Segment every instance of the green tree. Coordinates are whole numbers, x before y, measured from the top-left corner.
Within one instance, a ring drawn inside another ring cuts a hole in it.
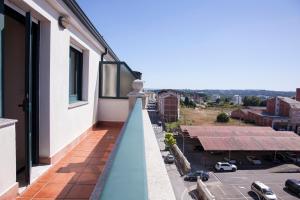
[[[173,135],[172,133],[166,133],[165,138],[165,142],[168,146],[172,146],[172,145],[176,144],[176,140]]]
[[[223,112],[219,114],[218,114],[217,118],[217,122],[225,123],[229,122],[230,119],[229,118],[228,114],[227,114]]]
[[[261,102],[261,101],[258,97],[254,96],[246,96],[243,98],[243,102],[244,106],[260,106]]]
[[[167,132],[172,132],[179,128],[180,122],[172,122],[170,123],[165,123],[165,128]]]
[[[184,104],[187,108],[189,105],[190,100],[189,99],[188,97],[185,97]]]

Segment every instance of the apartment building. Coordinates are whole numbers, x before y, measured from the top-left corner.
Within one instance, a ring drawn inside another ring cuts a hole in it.
[[[42,175],[46,173],[50,176],[49,181],[56,176],[71,175],[65,170],[91,164],[90,160],[96,160],[96,164],[107,160],[110,152],[116,152],[113,157],[109,157],[111,165],[105,170],[108,175],[115,172],[110,166],[115,166],[116,160],[120,152],[129,160],[132,155],[125,149],[120,150],[118,145],[103,143],[98,144],[96,140],[103,137],[101,132],[95,132],[99,126],[105,125],[104,132],[106,143],[117,139],[116,135],[122,135],[122,139],[117,140],[119,145],[126,139],[132,123],[144,127],[139,130],[133,129],[129,133],[140,133],[143,137],[136,137],[135,142],[141,144],[140,151],[146,154],[156,152],[158,159],[155,165],[160,167],[167,195],[173,195],[163,163],[155,140],[143,136],[147,131],[147,137],[154,135],[148,115],[143,111],[142,103],[137,99],[133,106],[135,114],[130,110],[128,95],[132,90],[132,83],[140,77],[140,72],[135,72],[124,62],[120,60],[78,5],[75,0],[0,0],[0,22],[2,33],[0,37],[1,47],[0,66],[1,70],[0,83],[0,156],[2,160],[0,166],[0,199],[14,199],[20,191],[19,187],[26,187],[36,183]],[[156,188],[150,183],[155,175],[151,174],[151,163],[144,154],[139,154],[139,162],[146,165],[140,166],[141,170],[148,173],[141,173],[144,177],[138,179],[137,183],[145,188],[136,199],[154,199]],[[60,187],[54,191],[76,191],[76,183],[70,181],[62,184],[43,182],[46,191],[53,191],[49,187]],[[94,148],[86,151],[79,147],[77,153],[84,156],[74,156],[69,159],[65,158],[77,145],[82,143],[90,135],[89,141],[94,145],[86,144],[86,148]],[[54,170],[63,158],[65,166],[62,171]],[[136,167],[127,163],[127,173],[135,173]],[[100,195],[93,181],[89,186],[91,192],[95,189],[95,196]],[[90,159],[86,152],[97,154],[94,158]],[[148,152],[147,145],[158,150]],[[110,199],[120,199],[122,196],[116,196],[112,195]],[[79,171],[74,170],[73,175],[80,176]],[[139,90],[136,95],[140,97],[144,94]],[[124,177],[123,183],[127,181],[132,177]],[[126,188],[134,190],[135,184]],[[79,188],[82,194],[88,190]],[[103,193],[111,188],[104,187]],[[106,185],[106,181],[102,181],[102,185]],[[94,176],[100,176],[99,172]],[[132,122],[133,118],[138,121]],[[114,189],[118,190],[117,184]],[[126,195],[122,195],[126,200]]]
[[[180,103],[179,96],[175,91],[169,90],[163,90],[159,92],[157,98],[158,110],[161,117],[165,122],[174,122],[178,120],[180,112],[179,111],[180,108],[179,103]]]
[[[287,97],[283,97],[277,96],[279,97],[272,97],[267,100],[267,106],[262,108],[258,109],[251,107],[244,109],[239,109],[232,112],[231,117],[238,119],[242,119],[246,121],[252,122],[260,126],[270,126],[278,130],[282,130],[281,129],[294,131],[298,133],[299,129],[300,121],[300,102],[294,99]],[[299,96],[300,90],[297,88],[296,97]]]
[[[233,104],[236,105],[242,105],[243,101],[242,102],[242,97],[239,95],[234,95],[232,99]]]

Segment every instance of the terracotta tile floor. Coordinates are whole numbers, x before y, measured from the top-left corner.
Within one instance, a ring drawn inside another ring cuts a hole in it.
[[[120,132],[121,128],[117,127],[101,127],[94,130],[79,144],[70,152],[56,164],[52,167],[36,181],[23,192],[17,199],[24,200],[35,199],[33,200],[42,199],[46,200],[49,199],[88,199],[91,194],[109,156],[114,147],[117,138]]]

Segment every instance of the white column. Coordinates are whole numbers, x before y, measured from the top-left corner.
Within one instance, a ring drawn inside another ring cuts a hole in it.
[[[129,98],[129,114],[133,108],[137,98],[142,98],[142,102],[143,108],[144,110],[146,106],[146,96],[144,92],[143,91],[143,87],[144,81],[140,80],[136,79],[138,80],[133,81],[132,85],[133,91],[131,92],[127,95]]]

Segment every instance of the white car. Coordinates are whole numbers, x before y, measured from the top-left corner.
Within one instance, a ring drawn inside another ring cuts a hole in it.
[[[222,171],[220,172],[227,171],[235,171],[237,170],[237,166],[233,164],[231,164],[227,162],[217,162],[215,166],[215,169],[218,171]]]
[[[259,197],[259,199],[272,200],[277,200],[277,197],[270,188],[261,182],[260,181],[256,181],[251,184],[251,190],[256,193]]]
[[[300,161],[300,157],[299,157],[294,153],[288,153],[290,152],[286,153],[286,157],[296,163],[299,163]]]
[[[229,159],[228,157],[224,157],[224,161],[229,162],[231,164],[237,164],[237,161],[234,159]]]
[[[260,161],[257,157],[253,156],[248,156],[246,157],[248,161],[255,165],[261,165],[262,164],[261,159]]]

